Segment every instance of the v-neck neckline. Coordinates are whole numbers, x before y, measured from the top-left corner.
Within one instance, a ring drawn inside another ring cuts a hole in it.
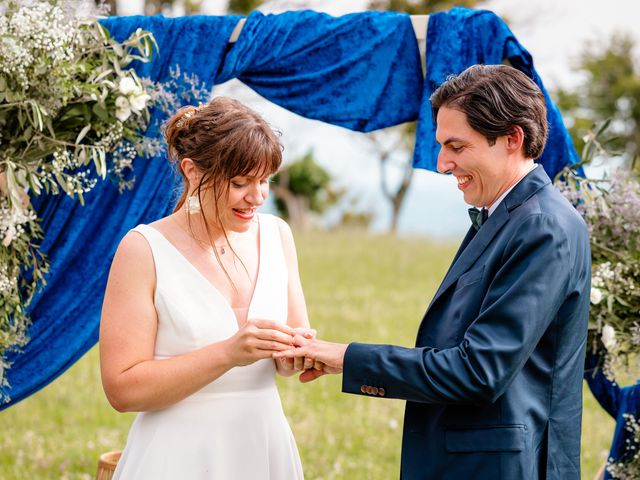
[[[214,284],[191,262],[187,258],[167,237],[157,229],[149,225],[145,225],[157,233],[159,237],[170,246],[177,255],[200,277],[202,281],[210,287],[222,300],[234,317],[236,326],[238,330],[242,327],[239,322],[236,314],[230,302]],[[253,304],[260,281],[262,270],[261,266],[263,255],[263,249],[262,226],[259,215],[257,215],[258,223],[258,271],[256,277],[255,283],[247,309],[247,318],[245,322],[249,319]]]

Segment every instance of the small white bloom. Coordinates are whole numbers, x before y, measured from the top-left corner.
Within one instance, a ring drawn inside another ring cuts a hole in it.
[[[596,305],[600,303],[602,299],[602,295],[601,291],[597,288],[592,287],[591,289],[590,296],[590,300],[592,304]]]
[[[2,246],[8,247],[11,243],[13,241],[15,234],[15,230],[13,229],[9,229],[6,234],[2,242]]]
[[[611,349],[616,345],[615,332],[614,328],[609,325],[604,325],[602,332],[601,338],[604,345],[607,349]]]
[[[130,108],[129,106],[129,102],[127,98],[122,96],[118,96],[120,97],[117,97],[115,102],[116,108],[122,109],[126,109]]]
[[[129,102],[125,97],[120,96],[116,99],[115,103],[116,107],[116,117],[122,122],[126,121],[131,115],[131,110]]]
[[[119,88],[120,92],[124,95],[128,95],[135,92],[139,90],[137,85],[135,81],[130,77],[125,77],[120,80],[119,84]]]
[[[141,94],[134,97],[130,97],[130,102],[131,108],[135,113],[139,113],[145,108],[147,101],[152,98],[147,94]]]

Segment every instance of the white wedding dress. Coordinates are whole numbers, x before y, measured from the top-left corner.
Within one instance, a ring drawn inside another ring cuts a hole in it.
[[[138,414],[130,430],[127,443],[114,475],[114,479],[133,480],[173,479],[178,480],[295,480],[303,478],[302,468],[293,435],[283,412],[275,381],[274,360],[266,359],[247,366],[232,369],[199,391],[166,409]],[[158,231],[148,225],[140,225],[134,229],[145,237],[151,248],[155,264],[157,282],[154,300],[158,318],[155,359],[165,359],[191,351],[230,337],[238,330],[236,316],[225,297]],[[288,275],[276,218],[262,213],[259,218],[260,251],[258,275],[247,318],[271,319],[285,324],[287,318],[287,289]]]

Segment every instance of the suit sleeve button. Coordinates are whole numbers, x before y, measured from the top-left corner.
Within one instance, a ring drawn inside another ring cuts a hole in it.
[[[377,394],[380,396],[385,396],[385,389],[381,387],[380,389],[379,387]]]
[[[364,385],[363,384],[360,388],[361,393],[366,394],[367,392],[367,387]]]

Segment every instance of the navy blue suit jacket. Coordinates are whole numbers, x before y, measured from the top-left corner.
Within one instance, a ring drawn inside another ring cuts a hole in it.
[[[588,317],[591,265],[587,229],[580,215],[553,186],[540,165],[513,188],[477,233],[470,229],[420,325],[415,348],[353,343],[346,350],[343,377],[343,392],[407,399],[403,436],[401,479],[417,479],[552,479],[571,480],[580,478],[580,442],[582,403],[582,382]]]

